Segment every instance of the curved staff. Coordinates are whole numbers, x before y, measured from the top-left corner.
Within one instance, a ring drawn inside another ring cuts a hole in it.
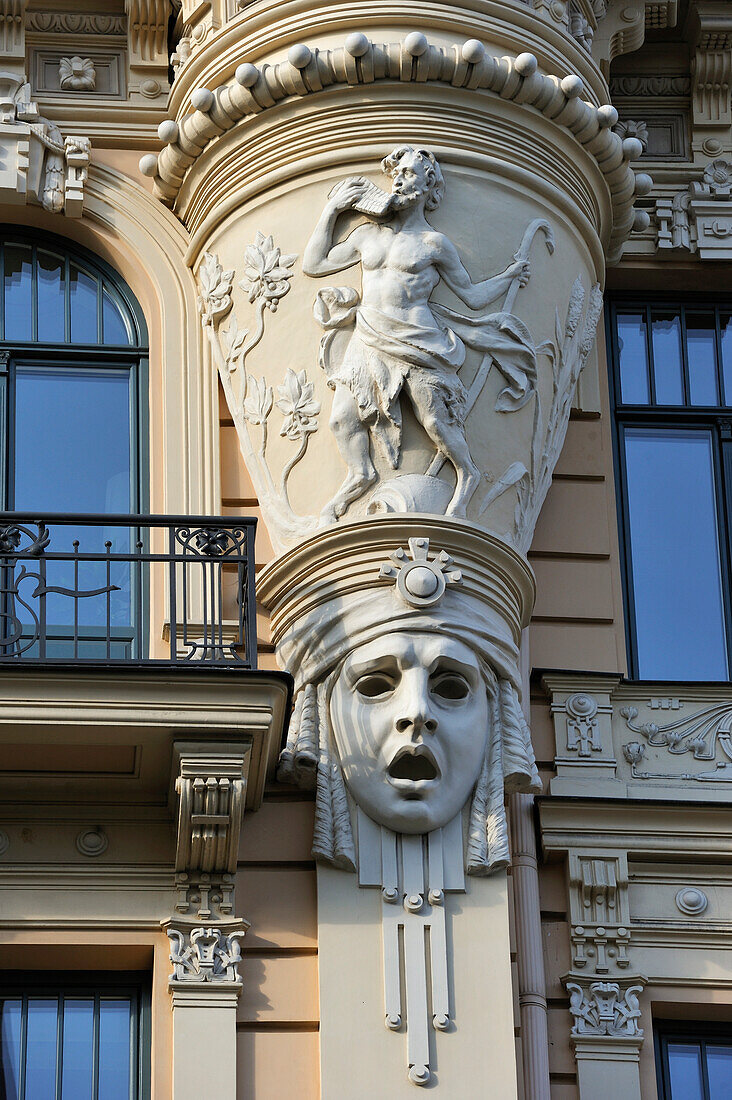
[[[553,255],[555,248],[555,240],[552,226],[545,219],[534,219],[526,228],[520,245],[514,256],[515,261],[527,262],[535,236],[539,231],[544,234],[548,254]],[[492,365],[492,359],[487,353],[482,359],[467,393],[465,417],[472,411],[483,389]],[[519,274],[513,281],[507,293],[501,313],[511,313],[519,290],[529,281]],[[426,470],[427,476],[437,476],[445,462],[445,458],[439,451]]]
[[[535,219],[527,227],[518,250],[513,257],[517,261],[526,263],[529,259],[530,251],[534,238],[539,231],[543,232],[547,249],[550,255],[553,255],[555,248],[555,239],[551,225],[543,219]],[[511,314],[519,289],[527,283],[522,282],[522,276],[517,276],[513,281],[507,293],[502,312]]]

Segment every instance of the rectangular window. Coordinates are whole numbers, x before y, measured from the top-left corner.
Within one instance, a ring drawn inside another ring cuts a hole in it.
[[[659,1100],[727,1100],[732,1094],[732,1026],[701,1025],[694,1027],[687,1025],[659,1025],[655,1034]]]
[[[631,675],[645,679],[696,681],[729,679],[732,615],[728,583],[732,568],[729,524],[732,513],[732,422],[728,405],[732,403],[732,317],[728,308],[667,303],[615,302],[609,311],[613,360],[613,395],[616,421]]]
[[[0,1097],[4,1100],[145,1100],[149,1095],[148,1005],[142,987],[116,987],[106,981],[101,987],[91,988],[70,980],[62,988],[28,987],[30,979],[20,987],[0,994]]]

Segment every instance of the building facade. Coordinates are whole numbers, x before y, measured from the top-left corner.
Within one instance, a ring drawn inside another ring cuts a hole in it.
[[[462,1100],[719,1100],[732,1094],[731,648],[732,386],[732,10],[721,0],[360,0],[0,0],[0,965],[0,1095],[13,1100],[301,1100],[414,1096],[417,1088]]]

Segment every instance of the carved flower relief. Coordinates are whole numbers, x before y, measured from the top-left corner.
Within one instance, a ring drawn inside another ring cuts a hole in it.
[[[280,398],[277,402],[277,406],[284,415],[284,421],[280,434],[296,441],[317,430],[317,417],[321,408],[320,403],[315,400],[313,395],[314,387],[312,382],[307,382],[305,369],[298,373],[288,368],[284,383],[277,387]]]
[[[248,378],[248,390],[244,405],[244,413],[248,422],[256,426],[265,424],[273,406],[273,392],[271,387],[267,386],[264,377],[258,381],[253,375]]]
[[[290,289],[289,281],[293,276],[294,272],[290,270],[297,259],[296,255],[282,255],[279,248],[274,246],[273,237],[258,232],[255,243],[246,248],[244,264],[245,276],[239,284],[247,295],[250,303],[260,300],[273,312],[277,310],[279,301]]]
[[[65,90],[77,90],[82,91],[94,90],[96,86],[96,72],[95,67],[91,59],[74,56],[69,58],[65,57],[59,61],[59,80],[61,88]]]
[[[648,144],[649,136],[647,122],[640,120],[623,119],[619,121],[613,129],[616,134],[623,140],[627,138],[637,138],[640,142],[645,153],[648,148]]]
[[[199,272],[201,291],[199,298],[199,307],[204,325],[212,324],[215,317],[225,313],[230,308],[232,303],[231,294],[234,270],[225,271],[214,253],[205,252]]]
[[[704,173],[703,180],[711,189],[713,194],[717,197],[729,196],[732,185],[732,163],[723,159],[718,159],[707,166]]]

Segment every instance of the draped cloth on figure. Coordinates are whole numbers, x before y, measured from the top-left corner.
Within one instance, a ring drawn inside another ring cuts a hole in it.
[[[320,346],[320,361],[332,389],[339,383],[349,388],[356,401],[362,422],[367,423],[394,468],[398,464],[401,445],[402,417],[399,399],[402,390],[406,390],[421,421],[432,415],[447,416],[451,422],[463,427],[467,413],[467,392],[457,372],[466,359],[466,347],[488,355],[508,383],[498,397],[496,408],[500,411],[514,411],[525,405],[535,387],[537,371],[536,352],[529,331],[520,319],[506,312],[470,318],[436,303],[429,302],[435,326],[416,325],[363,304],[354,288],[325,288],[317,294],[314,316],[326,331]],[[339,361],[333,363],[332,346],[338,331],[352,329],[346,349]]]

